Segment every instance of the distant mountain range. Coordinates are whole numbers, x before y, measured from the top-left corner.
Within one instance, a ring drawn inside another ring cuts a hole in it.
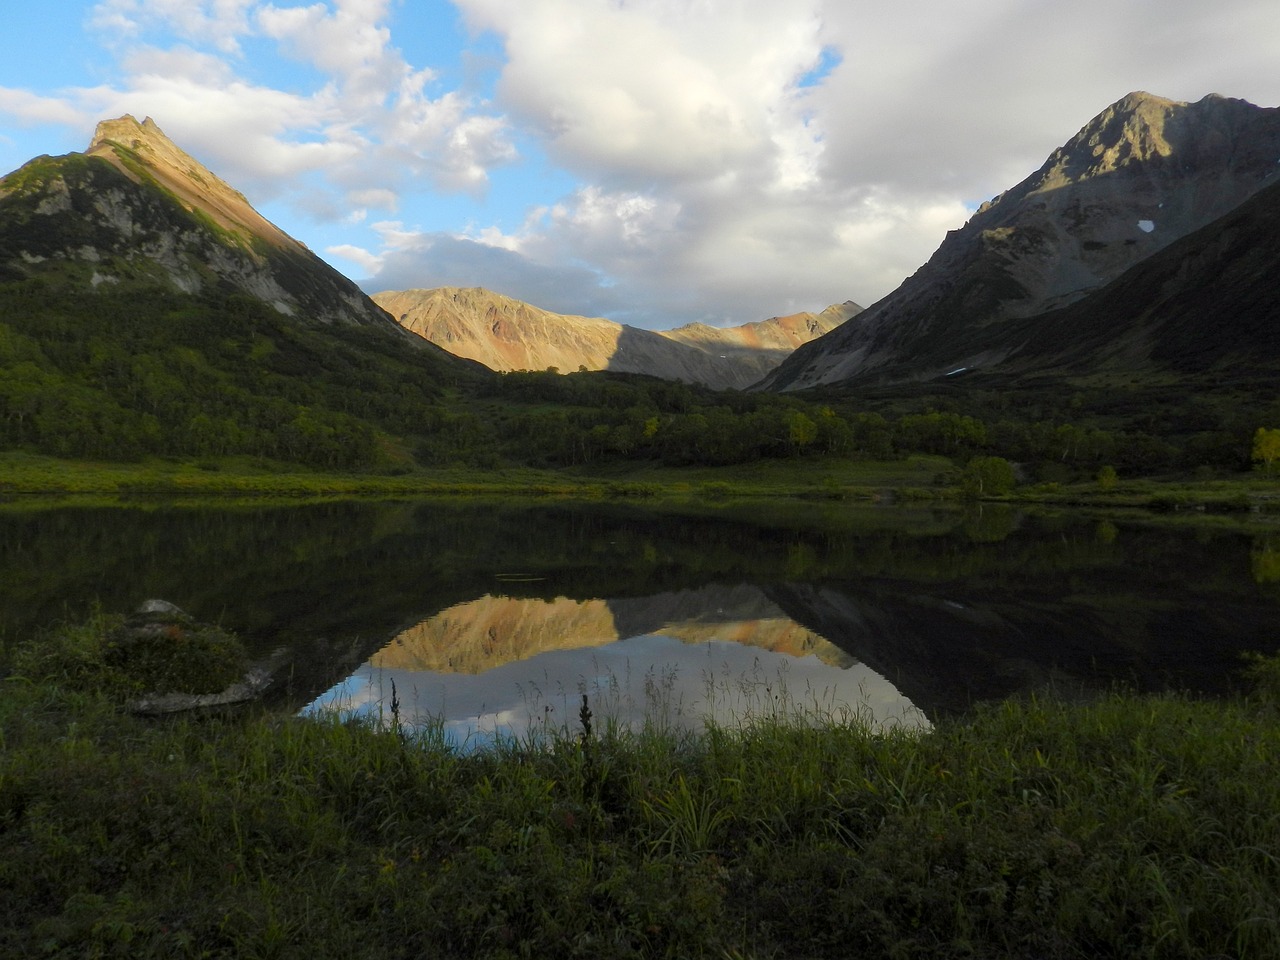
[[[1082,376],[1127,383],[1197,371],[1280,370],[1279,304],[1274,279],[1280,256],[1280,233],[1275,229],[1280,177],[1280,111],[1214,95],[1189,104],[1134,92],[1106,109],[1052,155],[1036,173],[981,207],[963,228],[949,233],[933,257],[900,287],[825,338],[802,346],[763,381],[763,389],[792,390],[823,385],[853,388],[891,384],[925,384],[958,377]]]
[[[479,289],[387,292],[373,299],[261,215],[239,193],[174,144],[153,120],[127,116],[100,123],[86,152],[62,158],[38,158],[5,179],[0,194],[4,201],[4,224],[0,226],[0,280],[73,273],[91,289],[128,281],[152,282],[193,296],[209,290],[236,290],[304,323],[368,325],[398,331],[379,304],[401,321],[402,326],[454,355],[478,361],[495,370],[607,370],[641,373],[721,388],[744,388],[758,381],[801,344],[825,333],[861,309],[853,303],[723,330],[695,324],[661,334],[594,318],[561,316]]]
[[[829,307],[820,313],[800,313],[724,329],[695,323],[667,331],[651,331],[603,319],[556,314],[481,288],[442,288],[424,290],[388,291],[374,294],[372,298],[406,328],[458,356],[473,359],[497,371],[557,369],[565,373],[584,369],[637,373],[701,384],[717,389],[743,389],[761,380],[800,345],[823,335],[862,310],[852,301]]]

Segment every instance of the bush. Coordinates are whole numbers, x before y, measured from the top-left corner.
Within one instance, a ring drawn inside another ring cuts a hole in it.
[[[215,693],[243,678],[247,664],[246,648],[234,634],[212,625],[200,623],[182,613],[126,618],[98,612],[81,624],[62,624],[32,643],[21,646],[15,654],[14,672],[33,681],[82,692],[98,692],[112,698],[125,698],[144,693]]]
[[[971,458],[961,477],[961,486],[966,495],[975,497],[986,496],[1001,496],[1010,492],[1014,487],[1016,480],[1012,464],[1002,457],[984,456]]]

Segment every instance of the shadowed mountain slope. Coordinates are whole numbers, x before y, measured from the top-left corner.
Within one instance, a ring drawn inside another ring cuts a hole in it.
[[[767,389],[788,390],[827,384],[881,384],[926,381],[962,371],[1028,370],[1033,357],[1045,372],[1054,372],[1058,348],[1036,344],[1044,336],[1056,344],[1063,335],[1057,321],[1043,328],[1034,319],[1081,301],[1187,235],[1208,226],[1274,182],[1280,167],[1280,111],[1214,95],[1188,104],[1136,92],[1111,105],[1048,159],[1038,172],[981,207],[962,229],[950,232],[932,258],[895,291],[818,343],[803,346],[764,381]],[[1112,294],[1106,318],[1092,321],[1095,327],[1105,326],[1117,343],[1145,336],[1154,314]],[[1196,320],[1184,313],[1177,325],[1220,323],[1212,314]],[[1079,346],[1072,354],[1077,365],[1093,362]],[[1115,363],[1124,351],[1110,350]]]
[[[1032,372],[1049,367],[1074,376],[1117,379],[1138,374],[1187,376],[1217,372],[1222,380],[1267,379],[1272,383],[1280,364],[1280,301],[1274,282],[1280,272],[1280,181],[1254,195],[1233,211],[1148,258],[1088,297],[1060,310],[1010,324],[1009,341],[1021,338],[1023,346],[1012,348],[1003,367],[1011,372]]]

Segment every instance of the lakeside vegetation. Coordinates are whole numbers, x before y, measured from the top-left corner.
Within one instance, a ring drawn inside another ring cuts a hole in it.
[[[470,488],[477,481],[504,486],[503,474],[537,470],[553,477],[552,487],[659,473],[668,487],[680,471],[727,470],[732,483],[751,484],[751,473],[780,470],[798,490],[812,474],[835,486],[956,487],[974,496],[999,495],[1017,487],[1048,488],[1091,483],[1104,474],[1112,483],[1173,476],[1203,481],[1246,478],[1254,461],[1274,477],[1280,406],[1267,382],[1008,382],[925,383],[906,388],[810,391],[802,395],[712,390],[657,378],[609,372],[520,372],[497,374],[391,330],[301,324],[257,300],[215,289],[195,296],[161,290],[142,280],[102,285],[89,295],[69,293],[87,269],[67,262],[45,276],[0,285],[0,449],[14,455],[119,465],[137,475],[119,482],[137,492],[188,487],[245,489],[244,481],[186,475],[163,464],[188,463],[207,474],[260,475],[253,485],[287,494],[317,488],[313,472],[325,472],[332,493]],[[927,477],[864,478],[862,465],[919,462],[920,458],[946,458],[954,472]],[[26,492],[35,486],[19,460],[1,464],[0,492]],[[72,466],[49,489],[85,480],[83,470]],[[286,466],[294,479],[264,479]]]
[[[707,504],[736,499],[780,498],[839,502],[964,501],[981,500],[1045,506],[1087,506],[1106,509],[1247,516],[1280,512],[1280,490],[1272,473],[1260,470],[1219,476],[1178,474],[1118,479],[1113,469],[1069,482],[1019,482],[1008,478],[1013,466],[1001,458],[981,458],[962,469],[951,459],[937,454],[910,454],[889,461],[834,455],[818,460],[766,460],[750,465],[668,467],[662,464],[601,464],[571,468],[508,467],[489,469],[459,465],[398,472],[337,472],[251,457],[202,458],[156,457],[133,463],[67,459],[18,451],[0,452],[0,510],[7,503],[29,510],[34,500],[116,503],[161,499],[167,502],[255,502],[347,499],[462,498],[694,501]],[[985,482],[978,465],[995,460],[998,483]]]
[[[656,724],[640,732],[623,731],[585,708],[570,728],[470,754],[448,744],[437,729],[343,720],[310,721],[264,712],[143,722],[119,707],[132,688],[103,670],[105,622],[70,625],[7,650],[0,710],[0,953],[25,956],[254,957],[580,956],[585,957],[1270,957],[1280,951],[1280,767],[1280,660],[1254,660],[1252,693],[1223,701],[1117,693],[1074,704],[1048,694],[991,705],[923,732],[877,732],[857,714],[801,715],[784,704],[764,708],[739,729],[712,728],[686,736]]]

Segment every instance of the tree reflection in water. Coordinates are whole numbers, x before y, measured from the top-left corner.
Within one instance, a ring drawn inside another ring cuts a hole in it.
[[[714,508],[641,508],[623,504],[416,502],[347,502],[280,507],[146,505],[100,508],[6,504],[0,511],[0,636],[26,636],[55,619],[83,619],[94,606],[125,612],[151,596],[170,600],[200,618],[236,630],[258,656],[286,649],[293,657],[288,702],[305,705],[359,669],[392,640],[439,615],[490,596],[595,607],[613,623],[595,650],[655,634],[684,644],[741,642],[739,637],[694,632],[719,621],[783,620],[877,675],[931,719],[1049,683],[1068,688],[1114,684],[1220,693],[1232,687],[1244,651],[1276,652],[1280,590],[1273,533],[1266,528],[1158,524],[1129,516],[1029,515],[1002,504],[963,508],[719,502]],[[719,591],[749,593],[774,611],[768,617],[743,607],[726,619],[717,612],[725,603]],[[561,681],[571,699],[589,656],[578,650],[578,666]],[[495,650],[512,641],[499,622],[487,640]],[[662,598],[669,611],[656,618],[653,598]]]

